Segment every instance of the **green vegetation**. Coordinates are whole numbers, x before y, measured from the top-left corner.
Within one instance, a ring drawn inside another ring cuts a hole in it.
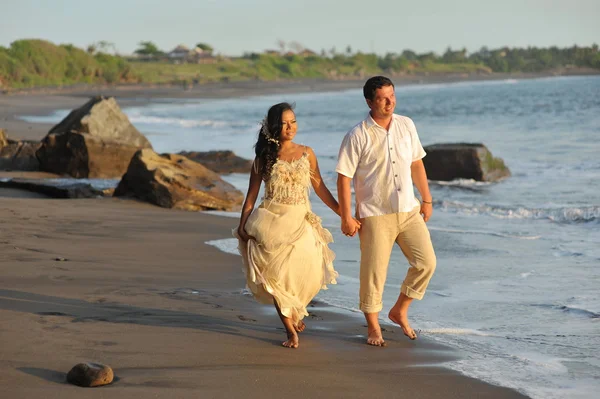
[[[24,87],[57,86],[83,83],[90,84],[98,84],[127,82],[137,80],[129,64],[124,58],[103,53],[93,55],[71,45],[63,45],[57,46],[46,41],[38,40],[20,40],[12,43],[10,48],[0,47],[0,88],[5,87],[20,88]]]
[[[106,42],[99,42],[89,46],[86,52],[71,45],[57,45],[41,40],[20,40],[12,43],[9,48],[0,47],[0,88],[6,89],[81,84],[117,84],[128,83],[193,84],[224,81],[301,79],[306,78],[343,79],[362,78],[375,74],[400,75],[477,74],[531,72],[548,72],[571,68],[592,68],[600,71],[600,55],[597,44],[589,47],[512,49],[506,48],[491,50],[484,48],[469,55],[465,49],[457,50],[448,49],[441,56],[431,52],[418,54],[410,50],[378,56],[374,54],[354,53],[349,45],[342,54],[332,49],[327,53],[324,49],[320,55],[305,49],[299,44],[290,45],[294,52],[285,52],[285,43],[282,42],[280,51],[271,51],[259,54],[253,53],[236,58],[212,56],[213,49],[208,43],[197,44],[207,55],[189,59],[195,61],[187,63],[180,59],[176,63],[152,42],[140,42],[139,47],[135,52],[138,56],[129,58],[107,54],[109,49],[114,50],[114,44]]]

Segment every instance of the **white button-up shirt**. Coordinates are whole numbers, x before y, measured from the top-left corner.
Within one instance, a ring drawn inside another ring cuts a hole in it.
[[[336,172],[353,179],[356,202],[356,210],[358,218],[383,215],[410,211],[420,203],[415,197],[411,174],[411,163],[422,158],[426,155],[419,139],[415,125],[410,118],[394,114],[390,124],[389,131],[377,124],[370,115],[347,133],[341,145]]]

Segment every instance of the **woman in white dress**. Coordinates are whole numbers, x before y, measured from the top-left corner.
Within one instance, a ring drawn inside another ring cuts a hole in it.
[[[306,307],[316,294],[328,284],[335,284],[337,275],[332,263],[335,255],[327,245],[333,241],[330,232],[322,227],[320,218],[310,211],[309,192],[311,185],[319,198],[339,216],[339,204],[322,181],[316,157],[312,149],[292,142],[297,132],[297,122],[291,104],[281,103],[272,106],[262,124],[255,148],[256,157],[251,172],[248,191],[242,210],[239,227],[234,233],[238,240],[248,287],[257,301],[274,305],[287,332],[287,339],[282,345],[294,349],[299,346],[298,332],[304,331],[305,325],[302,319],[308,315]],[[254,209],[262,182],[265,182],[265,195],[259,207]]]

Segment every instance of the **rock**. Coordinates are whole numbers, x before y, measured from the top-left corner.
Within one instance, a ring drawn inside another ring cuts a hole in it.
[[[35,171],[39,170],[39,162],[36,156],[36,151],[40,148],[41,144],[40,142],[30,141],[16,141],[5,139],[4,144],[0,134],[0,170],[6,170]]]
[[[448,181],[461,178],[464,179],[472,179],[478,181],[496,181],[510,176],[510,171],[505,165],[503,160],[499,158],[494,158],[485,145],[478,143],[447,143],[443,144],[436,144],[425,147],[427,155],[423,160],[427,174],[428,179],[435,180]]]
[[[54,198],[68,199],[81,198],[94,198],[103,196],[103,191],[93,188],[90,184],[82,183],[61,184],[43,179],[23,179],[13,178],[11,179],[4,179],[0,180],[0,187],[13,188],[25,190],[42,194]]]
[[[7,145],[8,145],[7,137],[4,129],[0,129],[0,150]]]
[[[253,161],[242,158],[236,155],[231,151],[210,151],[208,152],[180,152],[179,155],[182,155],[196,162],[200,163],[209,169],[219,174],[242,173],[249,173],[251,169]]]
[[[114,195],[118,197],[129,196],[167,208],[172,208],[195,211],[204,210],[231,210],[239,208],[243,199],[243,194],[228,183],[222,180],[219,175],[200,164],[180,155],[172,154],[164,154],[160,155],[149,149],[144,149],[137,152],[132,159],[128,169],[116,189]]]
[[[93,98],[81,107],[72,111],[65,119],[51,129],[47,136],[42,141],[42,145],[36,153],[40,163],[40,170],[61,174],[66,174],[79,178],[102,178],[121,177],[126,171],[132,156],[138,150],[144,148],[152,148],[149,142],[130,122],[126,115],[121,111],[114,98],[107,98],[99,96]]]
[[[113,381],[114,375],[113,371],[109,366],[97,363],[93,363],[81,363],[74,366],[67,374],[67,380],[69,383],[83,387],[95,387],[109,384]]]

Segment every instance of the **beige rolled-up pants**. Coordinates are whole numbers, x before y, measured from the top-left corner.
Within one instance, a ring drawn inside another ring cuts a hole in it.
[[[359,220],[362,225],[359,231],[361,253],[360,276],[360,309],[365,313],[374,313],[382,310],[382,298],[391,252],[395,242],[399,245],[410,266],[400,289],[406,296],[416,299],[422,299],[436,267],[436,258],[429,232],[417,205],[412,211],[363,218]]]

